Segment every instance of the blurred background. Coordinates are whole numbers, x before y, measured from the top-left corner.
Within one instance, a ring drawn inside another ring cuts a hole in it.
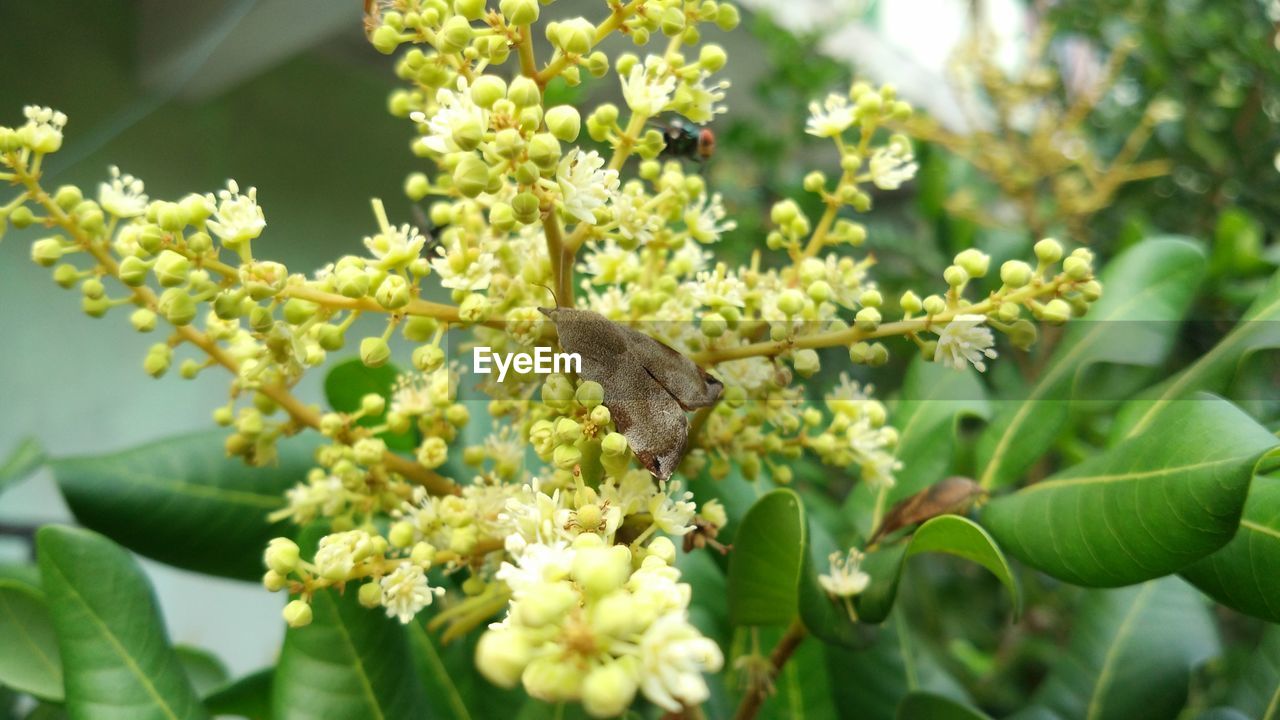
[[[1275,234],[1280,225],[1280,3],[1273,0],[1177,0],[1172,2],[971,0],[745,0],[744,24],[732,34],[708,37],[729,50],[729,114],[717,120],[718,154],[703,170],[739,224],[721,249],[725,261],[744,261],[764,242],[770,203],[784,196],[801,197],[800,181],[810,168],[835,166],[828,145],[802,133],[810,102],[859,78],[891,83],[930,120],[911,128],[922,167],[915,183],[879,196],[867,223],[886,298],[908,279],[938,276],[957,250],[977,245],[999,260],[1025,251],[1036,235],[1056,233],[1109,254],[1153,232],[1177,232],[1213,243],[1212,287],[1201,320],[1229,325],[1280,261]],[[47,183],[95,188],[113,164],[144,179],[153,198],[214,191],[230,177],[257,189],[269,225],[261,249],[296,271],[309,271],[353,248],[374,228],[368,199],[383,197],[395,223],[413,220],[401,187],[408,172],[428,169],[407,151],[413,128],[386,112],[386,98],[397,85],[392,60],[374,51],[363,38],[360,0],[10,0],[1,4],[0,115],[16,123],[25,104],[51,105],[70,115],[66,145],[47,167]],[[0,457],[27,437],[35,437],[54,457],[108,451],[211,426],[210,410],[225,398],[226,378],[212,371],[193,381],[153,381],[140,370],[149,341],[115,319],[91,320],[28,259],[30,235],[11,230],[0,250]],[[277,616],[281,599],[253,585],[214,580],[145,561],[175,641],[211,648],[236,676],[271,662],[284,627]],[[0,497],[0,562],[26,556],[23,528],[70,517],[46,471]],[[1073,202],[1096,185],[1141,126],[1148,130],[1128,160],[1148,164],[1148,175],[1118,184],[1094,205]],[[616,79],[552,88],[565,101],[589,107],[619,95]],[[604,14],[601,0],[558,0],[550,16]],[[1190,357],[1200,350],[1191,336],[1180,351]],[[301,393],[318,402],[318,380]],[[1088,111],[1069,125],[1075,106]]]

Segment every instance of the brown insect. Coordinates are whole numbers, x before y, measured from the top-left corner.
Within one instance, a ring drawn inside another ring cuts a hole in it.
[[[604,391],[604,405],[609,409],[614,422],[644,466],[655,476],[663,480],[669,478],[683,457],[688,431],[687,411],[715,405],[724,389],[723,384],[681,353],[646,335],[587,310],[557,307],[538,309],[555,324],[562,350],[581,356],[581,378],[600,383]]]
[[[977,500],[986,494],[979,484],[966,477],[954,476],[945,479],[897,503],[891,508],[866,544],[872,545],[882,538],[902,528],[922,523],[936,516],[947,514],[962,514],[968,511]]]

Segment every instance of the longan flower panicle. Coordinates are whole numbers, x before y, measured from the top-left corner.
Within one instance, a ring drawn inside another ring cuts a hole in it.
[[[226,189],[217,192],[218,201],[212,219],[207,223],[210,230],[219,237],[224,245],[234,250],[245,247],[247,242],[260,236],[266,225],[264,212],[257,202],[257,188],[251,187],[246,194],[242,195],[238,185],[234,180],[229,180]]]
[[[100,183],[98,201],[103,209],[118,218],[125,219],[136,217],[145,213],[148,205],[148,197],[145,193],[143,181],[128,174],[122,175],[117,165],[109,168],[112,181]]]

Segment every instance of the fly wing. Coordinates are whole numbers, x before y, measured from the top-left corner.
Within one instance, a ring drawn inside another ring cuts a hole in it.
[[[641,367],[631,364],[621,364],[602,374],[601,382],[604,392],[604,403],[617,427],[627,439],[632,450],[648,470],[662,481],[668,479],[675,470],[682,457],[688,430],[688,420],[682,407],[654,378]],[[586,377],[587,365],[583,364],[583,376]]]

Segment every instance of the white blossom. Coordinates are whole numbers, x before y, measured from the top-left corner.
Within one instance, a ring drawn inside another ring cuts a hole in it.
[[[679,88],[676,92],[674,106],[683,116],[698,124],[705,124],[711,121],[716,115],[726,113],[727,109],[722,103],[726,96],[725,92],[730,86],[729,81],[723,80],[710,85],[705,84],[710,74],[704,71],[697,79]]]
[[[709,691],[702,673],[719,671],[723,664],[723,655],[715,642],[702,636],[686,619],[683,613],[669,613],[659,618],[647,629],[641,640],[641,690],[650,701],[670,712],[679,712],[683,706],[696,706],[708,699]]]
[[[142,180],[128,174],[122,175],[118,166],[110,166],[111,183],[100,183],[98,201],[104,210],[119,218],[130,218],[139,216],[145,213],[149,198],[144,192],[144,185]]]
[[[587,223],[595,223],[593,211],[606,205],[617,193],[619,185],[618,172],[612,169],[604,169],[604,159],[595,151],[584,153],[576,148],[559,161],[556,178],[565,212],[579,221]]]
[[[983,324],[986,319],[983,315],[961,314],[952,319],[938,334],[935,360],[947,367],[959,370],[970,364],[980,372],[986,371],[985,359],[995,359],[998,353],[993,349],[994,337],[992,331]]]
[[[396,618],[402,623],[408,624],[422,609],[432,604],[435,596],[444,594],[444,588],[433,588],[429,586],[426,575],[422,568],[413,563],[402,563],[390,574],[381,579],[381,603],[385,607],[387,616]]]
[[[622,90],[625,102],[632,111],[644,117],[653,117],[665,110],[676,87],[676,78],[671,74],[669,64],[661,56],[649,55],[643,63],[635,63],[626,77],[621,79]]]
[[[239,187],[235,180],[228,180],[226,189],[218,192],[219,201],[212,219],[207,222],[207,226],[221,239],[224,245],[233,247],[258,237],[266,226],[263,210],[256,204],[256,187],[251,187],[246,195],[240,195]]]
[[[437,109],[430,115],[420,112],[411,113],[410,119],[425,127],[427,134],[416,141],[435,153],[445,154],[462,150],[455,140],[455,128],[460,128],[466,125],[474,125],[482,130],[488,127],[489,120],[487,111],[475,104],[468,89],[468,84],[466,78],[458,77],[457,93],[444,87],[437,91],[436,99]]]
[[[722,197],[720,193],[716,193],[711,196],[701,195],[697,200],[686,207],[683,217],[691,236],[700,243],[712,243],[718,241],[722,233],[733,230],[736,226],[736,222],[732,220],[725,220],[726,212],[722,202]]]
[[[850,549],[844,557],[839,551],[829,554],[830,573],[819,574],[818,579],[820,584],[827,593],[833,596],[841,598],[847,598],[855,596],[864,591],[870,582],[870,576],[859,568],[864,555],[856,549]]]
[[[822,105],[815,101],[810,103],[810,116],[806,123],[806,133],[820,137],[834,137],[838,136],[848,129],[854,122],[854,109],[850,104],[847,96],[835,93],[830,93]]]
[[[364,244],[378,260],[377,266],[387,270],[406,266],[418,257],[426,244],[426,237],[420,233],[418,229],[407,224],[403,224],[398,228],[392,226],[373,236],[364,238]]]
[[[918,165],[914,160],[914,153],[907,142],[894,142],[887,146],[878,148],[873,152],[869,162],[870,175],[873,183],[882,190],[894,190],[914,177],[918,169]]]
[[[63,131],[68,119],[64,113],[45,107],[31,105],[24,107],[23,112],[28,121],[19,130],[19,137],[26,146],[39,153],[55,152],[60,148],[63,141]]]

